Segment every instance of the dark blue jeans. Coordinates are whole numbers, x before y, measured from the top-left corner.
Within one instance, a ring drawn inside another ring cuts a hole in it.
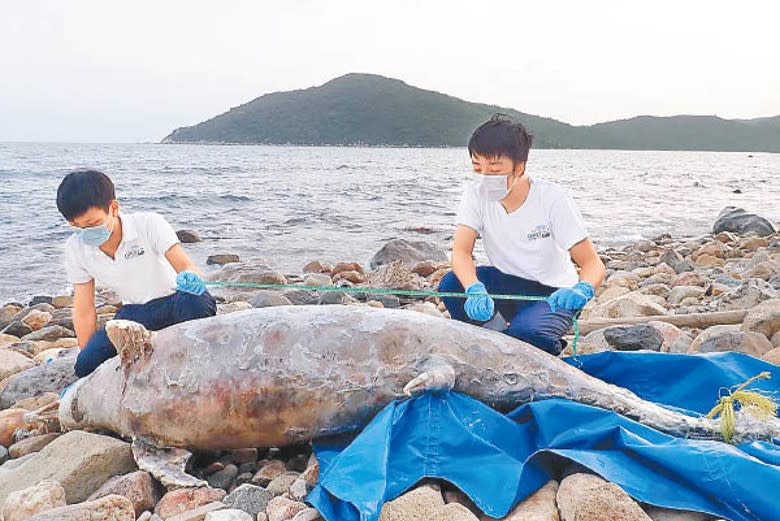
[[[199,296],[178,291],[172,295],[156,299],[143,304],[130,304],[122,306],[114,318],[134,321],[143,325],[148,329],[154,331],[160,330],[175,324],[195,319],[208,317],[216,315],[216,300],[207,292]],[[92,372],[102,363],[117,354],[103,327],[95,332],[77,358],[75,366],[75,374],[79,377],[84,377]]]
[[[557,355],[565,348],[565,343],[562,339],[572,325],[575,312],[567,310],[552,311],[547,301],[494,300],[496,309],[511,325],[503,333],[536,346],[551,354]],[[502,294],[540,296],[548,296],[558,289],[537,282],[506,274],[491,266],[479,266],[477,270],[477,278],[483,283],[490,294]],[[442,299],[453,320],[476,324],[482,324],[468,318],[464,309],[465,298],[448,297]],[[463,292],[464,288],[452,271],[442,278],[438,289],[443,292]]]

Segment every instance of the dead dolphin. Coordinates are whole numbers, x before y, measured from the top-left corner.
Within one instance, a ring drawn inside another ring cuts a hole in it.
[[[67,429],[106,429],[133,440],[138,464],[169,486],[191,486],[199,483],[183,472],[189,453],[181,449],[209,450],[283,445],[361,429],[385,405],[412,392],[454,388],[503,411],[532,400],[561,397],[611,410],[676,436],[721,439],[717,421],[686,416],[643,400],[627,390],[599,380],[534,347],[500,333],[419,313],[363,307],[289,306],[250,310],[184,323],[153,333],[133,321],[109,321],[106,331],[120,354],[77,383],[60,402],[60,423]],[[742,420],[738,428],[741,435],[761,439],[780,436],[780,422],[759,423]]]

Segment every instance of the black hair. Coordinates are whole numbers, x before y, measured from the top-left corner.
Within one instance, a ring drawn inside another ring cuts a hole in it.
[[[478,127],[471,136],[468,143],[468,149],[470,156],[478,155],[490,158],[498,157],[503,155],[511,158],[515,163],[527,161],[528,155],[532,142],[532,136],[522,124],[513,120],[507,114],[496,113],[489,120]]]
[[[57,207],[66,220],[71,221],[87,212],[90,208],[95,207],[108,211],[112,201],[116,199],[114,184],[106,174],[95,170],[82,169],[71,172],[62,180],[57,191]]]

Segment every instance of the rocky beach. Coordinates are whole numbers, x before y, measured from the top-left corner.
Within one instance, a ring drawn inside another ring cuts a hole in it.
[[[106,433],[61,432],[56,409],[59,391],[76,380],[72,367],[78,349],[72,322],[71,295],[39,295],[26,302],[8,302],[0,310],[0,502],[4,521],[39,520],[231,520],[312,521],[320,518],[318,512],[303,501],[318,479],[319,465],[308,446],[252,448],[214,453],[198,453],[192,462],[192,473],[208,482],[209,487],[167,491],[147,473],[136,469],[129,443]],[[604,284],[579,317],[583,332],[577,345],[579,355],[612,350],[643,350],[688,354],[736,351],[780,365],[780,234],[773,223],[757,215],[727,207],[705,236],[681,238],[665,234],[617,248],[599,250],[608,270]],[[412,298],[377,292],[381,289],[434,290],[449,268],[447,251],[430,242],[396,239],[388,241],[365,266],[349,258],[332,265],[312,258],[297,274],[276,270],[272,259],[243,259],[231,252],[213,252],[207,263],[220,267],[208,275],[212,282],[271,284],[293,286],[282,290],[212,287],[220,315],[245,309],[284,305],[336,305],[399,308],[449,319],[438,297]],[[559,476],[516,507],[506,520],[709,520],[711,516],[656,508],[635,502],[625,491],[582,468],[561,465]],[[464,495],[446,483],[426,482],[384,506],[381,521],[421,519],[438,520],[476,520],[482,515]],[[103,290],[98,293],[97,311],[100,325],[111,319],[122,304],[113,293]],[[350,290],[321,292],[294,288],[298,286],[341,286]],[[183,229],[178,234],[183,243],[198,241],[197,233]]]

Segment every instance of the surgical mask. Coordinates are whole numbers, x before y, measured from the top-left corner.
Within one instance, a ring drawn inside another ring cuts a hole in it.
[[[110,237],[112,233],[105,223],[99,225],[81,229],[79,232],[79,238],[86,245],[98,247],[105,243]]]
[[[496,202],[501,200],[509,194],[511,187],[507,189],[507,180],[513,174],[487,175],[474,173],[470,173],[468,179],[476,184],[479,195],[483,198],[492,202]]]

